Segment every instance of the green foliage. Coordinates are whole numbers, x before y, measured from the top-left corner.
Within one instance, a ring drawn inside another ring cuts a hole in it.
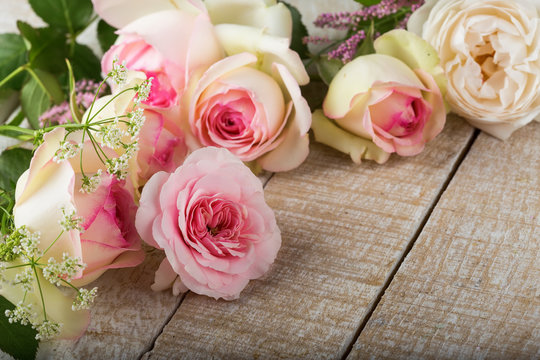
[[[30,161],[33,153],[29,150],[20,148],[14,148],[16,149],[6,150],[0,154],[0,188],[6,192],[10,192],[15,190],[16,183],[21,174],[29,168]]]
[[[28,46],[28,61],[31,67],[37,69],[41,69],[52,73],[59,74],[66,70],[63,61],[58,61],[58,59],[62,59],[68,56],[69,50],[66,41],[66,35],[58,29],[50,27],[44,28],[34,28],[28,24],[22,21],[18,21],[17,24],[19,31],[26,41]]]
[[[321,56],[316,62],[317,70],[321,78],[325,84],[329,85],[331,81],[337,73],[344,65],[340,60],[336,59],[330,59],[326,56]]]
[[[44,112],[54,103],[58,103],[62,101],[64,97],[61,87],[56,78],[49,73],[36,69],[34,70],[30,70],[32,77],[24,86],[21,92],[21,103],[22,109],[33,128],[38,130],[39,126],[39,117]]]
[[[0,335],[0,349],[9,354],[18,360],[35,359],[39,343],[35,338],[37,332],[28,325],[24,326],[18,323],[9,323],[8,319],[4,314],[6,310],[12,310],[16,307],[3,297],[0,295]]]
[[[291,49],[297,52],[302,59],[305,59],[309,57],[309,52],[307,46],[303,41],[304,37],[308,36],[307,30],[302,21],[301,15],[299,11],[293,6],[283,2],[287,7],[291,13],[293,25],[292,32]]]
[[[73,66],[73,70],[75,78],[80,79],[85,78],[89,79],[93,79],[99,82],[101,77],[101,64],[99,59],[92,51],[89,47],[77,43],[74,47],[74,54],[71,58],[71,62]]]
[[[3,79],[18,68],[26,63],[26,47],[23,39],[20,35],[14,34],[0,34],[0,53],[0,79]],[[6,83],[7,87],[18,90],[21,88],[24,78],[24,74],[20,74]]]
[[[354,0],[357,2],[363,5],[364,6],[370,6],[378,4],[383,0]]]
[[[85,28],[90,21],[93,11],[91,0],[29,0],[30,4],[35,13],[43,19],[48,24],[56,28],[66,31],[70,34],[74,35]]]
[[[100,20],[97,27],[97,35],[100,46],[103,52],[106,52],[114,43],[118,37],[115,33],[116,29],[108,24],[104,20]]]

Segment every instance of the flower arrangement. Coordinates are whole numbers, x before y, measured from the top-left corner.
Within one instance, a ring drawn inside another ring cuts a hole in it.
[[[82,336],[91,318],[88,309],[99,291],[90,284],[109,269],[136,266],[143,262],[147,245],[163,251],[163,260],[156,273],[152,291],[172,290],[173,296],[188,291],[218,299],[236,300],[250,280],[258,279],[271,269],[281,245],[280,231],[272,209],[265,203],[262,185],[256,175],[262,172],[294,171],[309,155],[310,129],[315,140],[349,155],[357,167],[364,159],[383,164],[394,154],[405,157],[420,154],[443,129],[450,110],[467,118],[474,126],[503,139],[540,115],[538,34],[540,7],[536,0],[479,3],[463,0],[358,0],[358,11],[321,14],[314,23],[317,28],[341,30],[339,39],[308,34],[295,7],[275,0],[161,0],[150,2],[142,0],[73,0],[73,7],[57,1],[71,21],[61,20],[38,0],[30,0],[31,7],[48,25],[39,29],[19,21],[19,34],[0,34],[8,50],[0,54],[0,87],[21,101],[21,110],[0,126],[0,134],[20,141],[0,154],[1,161],[13,165],[0,169],[0,289],[1,321],[10,325],[9,337],[75,339]],[[82,30],[98,20],[98,36],[104,55],[100,58],[76,40]],[[302,89],[311,81],[326,83],[323,103],[308,104]],[[8,347],[0,349],[20,358],[20,349]],[[37,343],[27,346],[35,352]]]

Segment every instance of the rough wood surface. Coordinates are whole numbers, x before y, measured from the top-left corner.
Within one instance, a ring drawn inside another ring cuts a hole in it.
[[[540,161],[539,157],[540,135],[540,123],[532,123],[514,134],[506,143],[484,134],[480,135],[433,212],[421,235],[391,283],[350,354],[351,359],[362,358],[513,359],[540,359]]]
[[[273,268],[264,280],[251,282],[239,300],[230,302],[218,301],[189,293],[178,310],[157,340],[154,349],[143,358],[255,358],[259,357],[312,358],[327,358],[342,353],[353,340],[355,332],[382,285],[418,228],[472,134],[472,129],[460,119],[451,118],[444,132],[420,156],[409,158],[393,157],[383,166],[368,162],[358,166],[353,164],[348,157],[314,143],[309,158],[300,168],[288,173],[274,175],[266,187],[266,199],[275,212],[282,232],[283,245]]]
[[[99,294],[91,310],[92,316],[90,325],[85,334],[77,341],[66,340],[43,342],[40,346],[38,353],[38,359],[127,359],[135,359],[150,348],[153,340],[165,324],[168,318],[178,306],[181,298],[174,297],[168,292],[154,292],[149,288],[153,282],[155,273],[163,256],[161,251],[148,248],[147,258],[143,264],[135,268],[115,270],[110,270],[90,285],[98,287]]]

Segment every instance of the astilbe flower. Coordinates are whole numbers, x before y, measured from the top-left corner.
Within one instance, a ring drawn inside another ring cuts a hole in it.
[[[372,38],[376,38],[385,32],[395,28],[405,28],[411,13],[418,9],[424,2],[424,0],[383,0],[378,4],[365,7],[357,11],[349,12],[323,13],[314,21],[314,25],[321,28],[329,28],[339,30],[348,30],[347,38],[342,41],[336,48],[328,53],[328,58],[333,59],[338,59],[345,63],[351,61],[354,57],[360,43],[368,37],[367,32],[373,22],[375,30]],[[305,37],[304,42],[309,43],[320,44],[324,38],[314,37]]]

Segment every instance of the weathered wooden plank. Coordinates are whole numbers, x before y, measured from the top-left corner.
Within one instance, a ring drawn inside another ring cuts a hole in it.
[[[351,352],[350,358],[381,358],[496,359],[540,359],[540,190],[540,123],[533,123],[513,134],[509,141],[503,142],[484,134],[480,135],[454,177],[408,256],[394,278]]]
[[[299,169],[288,173],[274,175],[266,187],[267,202],[275,211],[282,232],[283,246],[272,270],[263,280],[250,283],[239,300],[230,302],[218,301],[190,293],[157,340],[154,349],[143,358],[210,358],[305,357],[328,358],[344,352],[365,314],[391,270],[418,228],[473,133],[472,129],[458,118],[451,118],[443,133],[420,156],[409,158],[392,157],[385,166],[367,162],[357,167],[347,156],[314,143],[309,158]]]
[[[138,267],[128,269],[110,270],[97,280],[88,286],[98,286],[98,296],[91,310],[92,316],[91,323],[85,334],[77,341],[65,340],[44,342],[39,346],[38,359],[135,359],[150,348],[153,340],[167,321],[167,317],[171,315],[178,306],[181,298],[172,297],[168,292],[154,292],[149,288],[153,281],[155,272],[163,256],[162,252],[148,247],[149,252],[144,263]]]

